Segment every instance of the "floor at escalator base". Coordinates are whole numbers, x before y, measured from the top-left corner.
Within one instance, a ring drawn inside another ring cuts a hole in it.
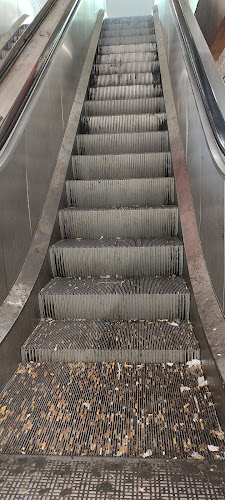
[[[87,363],[59,363],[22,363],[1,395],[0,402],[1,423],[2,421],[0,452],[7,453],[53,455],[82,455],[128,457],[224,459],[223,441],[220,437],[220,427],[214,410],[214,406],[200,367],[169,363],[165,364]]]
[[[145,500],[225,500],[225,482],[224,478],[225,468],[224,462],[199,461],[193,460],[157,460],[151,461],[120,459],[89,459],[37,457],[19,457],[6,455],[0,459],[1,489],[1,500],[22,500],[56,500],[60,499],[71,500],[130,500],[138,499]]]

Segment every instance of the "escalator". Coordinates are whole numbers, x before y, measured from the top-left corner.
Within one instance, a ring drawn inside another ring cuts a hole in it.
[[[224,436],[201,363],[200,347],[190,320],[190,290],[184,278],[184,251],[170,147],[170,143],[153,17],[104,19],[71,159],[72,175],[65,183],[67,206],[59,209],[59,227],[61,239],[49,247],[52,278],[39,293],[40,322],[21,348],[22,362],[0,395],[0,468],[4,474],[1,498],[134,499],[224,499]]]

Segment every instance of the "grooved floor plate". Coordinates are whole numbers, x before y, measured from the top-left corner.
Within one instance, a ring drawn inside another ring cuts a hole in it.
[[[120,207],[124,205],[128,207],[145,205],[148,206],[173,205],[175,200],[174,185],[174,177],[159,177],[161,178],[143,179],[127,179],[111,180],[109,179],[81,181],[75,180],[70,180],[66,181],[66,188],[68,207],[89,208]]]
[[[118,54],[124,52],[128,53],[131,52],[156,52],[157,48],[155,41],[155,36],[147,35],[149,36],[144,36],[130,37],[108,38],[102,38],[99,42],[97,52],[97,54]]]
[[[143,28],[135,28],[135,27],[127,29],[123,29],[123,27],[121,27],[118,34],[118,30],[108,29],[107,30],[103,28],[101,31],[100,36],[100,42],[102,38],[117,38],[119,34],[122,37],[129,37],[143,35],[155,35],[155,29],[154,27],[150,28],[151,27]]]
[[[148,98],[146,99],[135,99],[128,101],[124,100],[98,101],[85,101],[82,112],[83,112],[83,115],[90,116],[120,115],[133,114],[137,115],[140,113],[161,113],[165,112],[165,107],[163,98]]]
[[[40,291],[38,296],[39,300],[40,314],[42,318],[65,319],[74,319],[78,318],[111,320],[124,319],[145,319],[155,321],[159,318],[165,318],[170,320],[177,318],[184,320],[189,318],[190,300],[190,296],[189,291],[182,277],[132,278],[134,279],[122,278],[110,278],[88,278],[84,279],[66,278],[54,278]]]
[[[191,458],[197,454],[204,459],[224,458],[224,443],[216,437],[219,425],[210,394],[206,386],[199,388],[197,377],[188,371],[184,365],[133,365],[114,363],[93,364],[89,363],[41,363],[33,364],[21,363],[0,397],[1,416],[0,447],[1,453],[53,455],[89,455],[98,456],[170,458]],[[215,447],[215,451],[210,451],[211,446]]]
[[[101,116],[81,117],[80,124],[81,129],[80,132],[84,134],[100,134],[123,133],[141,132],[158,131],[163,131],[167,130],[167,122],[166,113],[158,113],[156,114],[140,114],[136,115],[134,114],[110,116]]]
[[[161,84],[161,79],[160,74],[158,71],[155,73],[146,73],[142,72],[138,73],[116,74],[104,75],[96,75],[92,80],[92,85],[98,87],[113,86],[140,85]]]
[[[2,476],[1,489],[1,500],[58,500],[62,498],[66,500],[132,500],[140,498],[146,500],[225,500],[225,463],[217,460],[212,461],[180,460],[157,460],[151,461],[140,459],[95,459],[94,457],[82,459],[78,458],[68,458],[8,456],[4,456],[0,461],[0,472]]]
[[[72,166],[74,179],[114,179],[139,178],[162,177],[169,177],[173,175],[170,153],[145,153],[143,154],[108,155],[81,156],[81,155],[72,156]]]
[[[170,147],[168,131],[158,131],[156,132],[147,132],[116,134],[93,134],[91,135],[77,134],[76,138],[77,154],[83,155],[100,154],[98,155],[115,154],[136,153],[138,150],[140,153],[153,152],[169,152]]]
[[[89,100],[96,100],[100,101],[128,99],[143,98],[162,97],[162,89],[161,85],[127,85],[129,86],[103,87],[99,87],[95,88],[91,87],[88,91],[88,96]]]
[[[151,52],[141,52],[125,53],[121,53],[102,55],[96,55],[96,56],[95,60],[96,64],[103,64],[107,63],[108,64],[132,62],[147,62],[154,61],[158,60],[158,54],[155,50]]]
[[[175,323],[177,322],[160,321],[153,323],[146,321],[117,321],[113,322],[101,321],[62,321],[46,320],[40,322],[29,338],[21,348],[22,361],[49,362],[63,361],[68,362],[100,362],[155,363],[177,362],[185,363],[189,360],[199,359],[200,353],[198,344],[191,325],[187,322]]]
[[[159,71],[159,62],[157,61],[153,61],[151,62],[139,62],[115,64],[95,64],[93,65],[92,74],[100,75],[101,74],[119,74],[135,72],[139,73],[152,72]]]
[[[178,235],[178,208],[173,206],[166,207],[140,208],[129,208],[97,210],[85,210],[70,208],[59,211],[59,221],[62,238],[71,238],[98,239],[102,237],[109,238],[114,238],[118,237],[127,238],[158,238],[169,237]]]
[[[158,240],[127,240],[121,239],[107,240],[103,239],[99,240],[62,240],[58,242],[50,248],[50,257],[53,276],[72,277],[80,277],[84,278],[88,276],[97,277],[103,275],[131,277],[150,276],[154,276],[159,275],[163,276],[182,275],[183,269],[183,246],[178,238],[174,238]]]

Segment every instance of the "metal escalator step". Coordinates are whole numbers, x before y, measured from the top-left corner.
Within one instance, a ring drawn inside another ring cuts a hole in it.
[[[135,25],[140,22],[147,23],[154,25],[154,18],[151,14],[146,16],[136,16],[116,17],[112,17],[104,19],[103,24],[103,26],[107,26],[114,25],[120,26],[126,24],[130,25],[134,24]]]
[[[50,259],[53,276],[70,277],[79,277],[84,278],[88,276],[97,277],[103,275],[131,277],[145,276],[145,277],[158,275],[163,276],[182,275],[183,269],[183,245],[178,238],[156,239],[130,239],[116,238],[109,240],[104,238],[96,240],[62,240],[50,247]]]
[[[154,278],[122,278],[118,279],[114,278],[88,278],[84,279],[66,278],[53,278],[38,294],[40,312],[41,318],[64,319],[73,319],[82,318],[94,320],[97,319],[107,320],[134,319],[144,319],[155,321],[159,318],[164,318],[170,320],[177,318],[181,320],[188,320],[190,307],[190,293],[182,277],[158,277]]]
[[[143,72],[143,73],[159,71],[160,67],[159,65],[159,61],[152,61],[150,62],[137,62],[110,64],[95,64],[93,65],[92,74],[100,75],[107,74],[119,74],[136,72],[139,73]]]
[[[107,30],[113,31],[123,29],[121,30],[130,29],[135,29],[154,28],[154,23],[153,19],[142,19],[126,18],[128,19],[123,18],[119,21],[116,17],[114,21],[111,17],[110,21],[109,19],[105,20],[104,21],[102,25],[102,31]]]
[[[141,132],[164,131],[168,129],[167,124],[167,119],[165,113],[158,113],[154,114],[133,114],[123,115],[89,116],[81,117],[80,124],[80,130],[81,134],[103,134],[124,133]]]
[[[159,71],[152,73],[135,73],[121,74],[99,75],[93,75],[92,80],[92,85],[97,87],[116,86],[139,85],[150,85],[152,84],[161,85],[161,77]]]
[[[71,239],[75,238],[92,239],[107,238],[107,239],[120,237],[123,238],[142,238],[161,238],[174,236],[178,236],[178,208],[175,206],[164,206],[166,207],[138,208],[126,208],[81,210],[70,208],[64,209],[59,211],[59,221],[61,234],[62,238]]]
[[[96,87],[98,88],[91,87],[88,92],[88,100],[95,100],[102,101],[127,99],[128,100],[138,98],[138,99],[143,98],[162,97],[163,94],[161,85],[129,85],[127,86],[105,87]]]
[[[116,134],[102,134],[90,135],[78,134],[76,137],[77,152],[82,155],[111,154],[120,154],[140,152],[140,153],[151,152],[169,152],[169,138],[168,131],[148,132]]]
[[[164,363],[168,362],[177,363],[185,363],[190,360],[200,358],[199,346],[190,323],[184,320],[176,326],[167,321],[150,322],[146,321],[101,321],[79,320],[75,321],[63,320],[45,320],[40,322],[29,338],[21,348],[22,361],[29,362],[94,362],[141,363]]]
[[[148,114],[162,113],[165,112],[165,103],[163,98],[157,97],[149,98],[125,100],[95,101],[85,101],[82,112],[84,116],[95,116],[117,115],[136,114],[136,115],[145,113]]]
[[[157,48],[156,43],[152,43],[150,40],[149,43],[143,43],[135,44],[135,42],[131,43],[127,45],[121,44],[99,44],[97,50],[97,54],[100,55],[127,53],[151,52],[152,51],[156,52]]]
[[[74,179],[86,180],[91,179],[111,179],[136,178],[169,177],[173,175],[172,169],[171,154],[169,153],[142,153],[144,154],[104,155],[98,155],[88,156],[76,155],[72,156],[72,166]]]
[[[174,188],[174,177],[160,177],[149,179],[112,179],[90,180],[70,180],[66,181],[66,188],[68,207],[87,208],[122,207],[121,205],[128,207],[137,206],[148,206],[173,205],[175,201]]]
[[[0,53],[0,58],[1,60],[5,58],[9,51],[10,50],[1,50]]]
[[[141,52],[123,53],[109,54],[97,55],[95,60],[96,64],[105,64],[105,63],[109,64],[133,62],[147,62],[154,61],[158,60],[158,55],[157,51],[153,51],[151,52],[147,52],[139,53]]]
[[[140,35],[126,36],[128,37],[122,36],[119,32],[118,35],[114,38],[111,37],[109,38],[104,37],[99,39],[98,46],[98,47],[107,46],[116,46],[125,47],[125,49],[122,49],[121,52],[126,52],[129,47],[130,44],[134,49],[133,51],[129,49],[129,52],[136,52],[136,44],[151,44],[151,46],[154,42],[154,48],[152,47],[150,48],[151,52],[152,50],[156,50],[156,45],[155,41],[156,41],[155,35],[148,34]],[[114,50],[112,49],[111,53],[114,53]]]
[[[160,496],[166,500],[179,499],[191,500],[199,498],[204,500],[223,499],[223,492],[215,487],[215,474],[210,477],[210,483],[203,473],[206,459],[214,459],[209,468],[223,470],[220,466],[224,457],[224,447],[223,440],[219,440],[214,431],[219,429],[219,423],[211,396],[207,387],[198,388],[198,378],[193,376],[183,364],[166,365],[162,364],[92,363],[43,363],[29,364],[25,363],[20,364],[17,370],[0,396],[0,404],[6,408],[5,413],[6,417],[1,424],[1,439],[0,452],[7,454],[19,454],[42,455],[41,464],[32,463],[31,485],[35,484],[37,492],[37,471],[50,459],[42,456],[57,455],[56,466],[46,478],[45,487],[59,480],[57,491],[52,492],[52,498],[67,496],[76,500],[87,499],[113,498],[115,500],[141,498],[159,500],[158,483],[160,486]],[[141,492],[136,496],[137,482],[133,482],[133,470],[129,468],[131,462],[109,464],[101,461],[106,457],[148,457],[164,459],[162,465],[149,459],[138,464],[141,477],[140,486]],[[94,477],[89,490],[85,487],[90,485],[86,470],[82,466],[84,459],[77,464],[79,472],[76,482],[71,482],[77,469],[70,469],[66,460],[62,464],[60,455],[75,456],[86,455],[102,457],[98,464],[89,458]],[[178,459],[172,473],[167,471],[162,475],[161,468],[167,464],[166,458],[192,459],[194,453],[203,458],[196,482],[193,461],[197,470],[199,460],[191,460],[185,461],[186,472],[178,482],[177,475],[181,474]],[[23,466],[16,460],[12,473],[15,483],[19,471],[23,471],[23,487],[28,458]],[[218,447],[217,460],[215,460],[215,452],[210,451],[211,445]],[[122,484],[118,482],[122,465],[124,477]],[[147,481],[153,468],[151,489]],[[218,474],[216,485],[221,486],[221,478]],[[191,389],[181,392],[181,387],[188,387]],[[104,471],[98,469],[103,463],[105,467]],[[73,494],[68,486],[74,484]],[[147,494],[142,494],[144,483]],[[34,498],[40,498],[42,493],[38,493]],[[18,492],[18,498],[28,498],[22,496]],[[147,461],[150,468],[150,472],[146,467]],[[49,488],[46,496],[46,489],[44,494],[48,499]],[[113,495],[104,493],[113,491]],[[3,464],[7,458],[2,457]],[[199,369],[199,376],[203,375]]]
[[[114,30],[106,29],[101,30],[100,39],[105,38],[114,38],[118,37],[118,35],[122,37],[128,37],[144,35],[150,35],[154,36],[155,35],[155,31],[154,27],[150,28],[149,27],[145,28],[138,28],[132,27],[134,28],[125,29],[121,28],[118,34],[118,30]]]

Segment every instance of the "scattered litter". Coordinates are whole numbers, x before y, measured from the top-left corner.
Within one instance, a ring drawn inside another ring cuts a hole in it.
[[[142,455],[144,459],[145,458],[152,456],[152,450],[148,449],[150,450],[148,450]]]
[[[217,353],[217,356],[221,356],[221,354],[219,353]]]
[[[205,376],[200,376],[202,377],[198,377],[198,385],[200,388],[206,386],[208,384],[207,380],[203,377]]]
[[[103,239],[103,236],[102,236],[98,239],[101,240]]]
[[[144,488],[140,488],[138,491],[138,493],[144,493],[145,489]]]
[[[211,445],[207,445],[207,446],[209,450],[209,451],[214,452],[215,452],[219,451],[219,447],[217,446]]]
[[[170,367],[174,366],[173,365],[173,363],[171,362],[167,362],[167,365]]]
[[[197,367],[201,366],[201,361],[197,359],[193,359],[193,360],[187,362],[186,364],[189,368],[193,367]]]
[[[217,329],[218,328],[213,328],[213,331],[216,331]]]
[[[190,387],[181,386],[180,389],[181,393],[188,391],[192,390],[191,389]]]
[[[216,435],[216,437],[220,440],[224,440],[225,435],[224,431],[220,428],[211,432]]]
[[[204,457],[197,452],[193,452],[191,456],[192,458],[200,460],[204,460]]]
[[[90,403],[84,402],[83,404],[89,411],[91,407]]]
[[[178,327],[179,325],[177,322],[173,321],[174,322],[170,322],[168,323],[172,326]]]

